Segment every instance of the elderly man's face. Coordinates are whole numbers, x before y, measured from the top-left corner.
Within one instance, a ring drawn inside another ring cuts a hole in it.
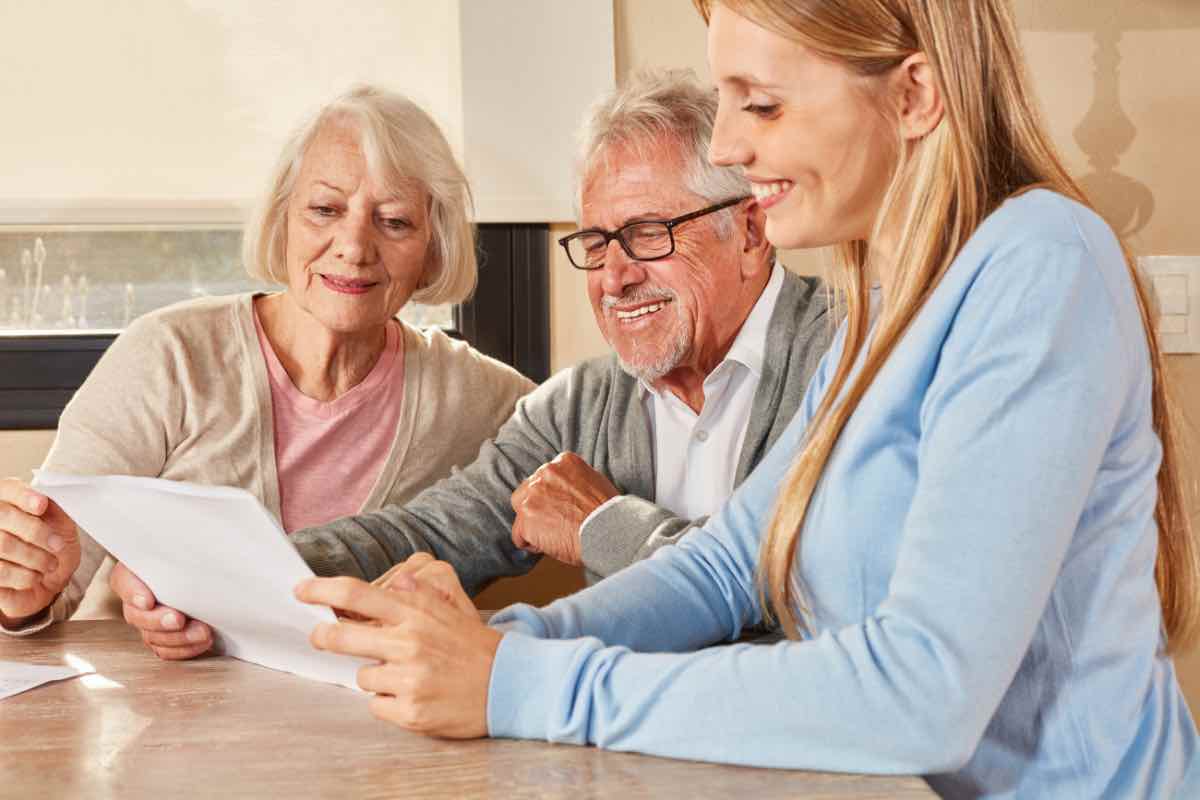
[[[287,210],[287,262],[289,293],[297,303],[328,328],[343,333],[353,333],[384,325],[411,298],[425,270],[430,241],[427,193],[415,183],[388,191],[369,174],[355,129],[332,123],[319,131],[304,157]]]
[[[680,367],[698,368],[706,374],[719,363],[748,311],[743,302],[729,300],[741,297],[742,238],[736,231],[722,239],[717,234],[718,218],[714,215],[688,222],[674,230],[675,252],[662,260],[640,261],[629,258],[616,241],[609,243],[603,268],[588,272],[588,293],[598,325],[627,372],[651,383]],[[646,158],[620,147],[613,151],[588,174],[583,182],[581,227],[614,230],[633,221],[668,219],[706,207],[712,203],[684,188],[682,160],[673,148],[665,147]],[[734,209],[735,219],[741,219],[743,213]]]

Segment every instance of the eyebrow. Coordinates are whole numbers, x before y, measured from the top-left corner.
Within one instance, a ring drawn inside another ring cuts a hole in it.
[[[728,77],[722,78],[720,82],[735,84],[740,88],[754,88],[766,90],[778,90],[780,87],[776,85],[765,83],[758,79],[752,76],[740,74],[736,74]]]
[[[323,180],[318,179],[314,183],[324,186],[340,193],[345,194],[345,190],[340,187]]]
[[[625,218],[621,223],[621,227],[631,224],[648,221],[658,221],[670,219],[672,215],[657,211],[648,211]]]
[[[672,215],[657,211],[647,211],[623,219],[615,228],[618,229],[627,225],[640,222],[653,221],[661,221],[670,219]],[[593,231],[605,231],[609,230],[599,225],[580,226],[580,232]]]

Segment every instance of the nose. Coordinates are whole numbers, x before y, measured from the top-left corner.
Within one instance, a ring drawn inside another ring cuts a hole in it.
[[[614,297],[619,297],[624,294],[626,287],[642,282],[645,278],[645,270],[643,263],[629,257],[625,252],[618,241],[615,239],[609,242],[605,258],[605,265],[601,269],[601,285],[605,294]]]
[[[343,216],[339,223],[335,239],[335,257],[345,263],[356,266],[372,264],[377,258],[377,250],[374,238],[374,221],[370,214],[351,211]]]
[[[710,162],[716,166],[747,166],[752,160],[751,151],[745,138],[729,111],[728,104],[723,100],[719,100],[718,109],[714,123],[713,133],[710,142],[708,157]]]

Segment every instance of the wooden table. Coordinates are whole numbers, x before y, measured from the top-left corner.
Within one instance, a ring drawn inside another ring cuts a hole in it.
[[[271,797],[294,798],[492,797],[505,798],[586,797],[718,797],[730,800],[793,797],[832,798],[910,798],[934,796],[922,779],[912,777],[877,777],[732,767],[601,751],[594,748],[507,740],[441,741],[410,734],[369,716],[364,695],[223,657],[180,662],[159,662],[141,643],[131,628],[118,621],[69,622],[30,638],[0,638],[0,659],[60,665],[68,654],[93,666],[98,675],[43,686],[0,702],[0,798],[103,798]]]

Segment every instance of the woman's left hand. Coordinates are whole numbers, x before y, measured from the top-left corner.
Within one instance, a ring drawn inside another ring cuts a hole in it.
[[[376,695],[370,702],[370,712],[407,730],[447,738],[479,738],[487,735],[487,696],[493,662],[503,634],[486,626],[472,607],[469,612],[446,597],[445,592],[411,575],[398,575],[385,589],[351,577],[310,579],[296,586],[296,596],[304,602],[330,606],[336,611],[351,612],[366,621],[342,621],[317,625],[309,639],[318,649],[378,660],[383,663],[363,667],[358,674],[359,687]]]

